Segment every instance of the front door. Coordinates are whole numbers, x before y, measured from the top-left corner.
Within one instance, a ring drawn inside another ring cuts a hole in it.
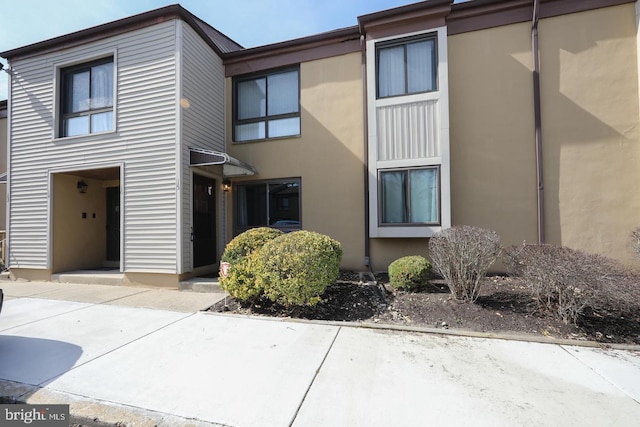
[[[120,187],[108,187],[106,190],[106,204],[107,208],[106,217],[106,230],[107,234],[106,239],[106,253],[107,261],[120,261]]]
[[[192,234],[194,267],[215,264],[217,259],[216,252],[215,203],[216,180],[193,174],[193,225]]]

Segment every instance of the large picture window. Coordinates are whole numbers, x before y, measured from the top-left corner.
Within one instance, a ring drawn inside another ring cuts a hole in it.
[[[433,91],[437,90],[437,72],[436,37],[429,37],[413,38],[407,40],[381,44],[377,46],[377,97],[381,98]]]
[[[295,68],[246,78],[239,78],[234,80],[234,141],[240,142],[245,141],[260,140],[300,135],[299,69]]]
[[[276,180],[272,181],[240,184],[235,185],[236,191],[235,207],[236,215],[236,232],[240,233],[248,228],[266,226],[285,229],[301,229],[300,188],[300,179],[296,179]]]
[[[96,61],[62,69],[61,74],[61,109],[62,113],[59,136],[66,137],[102,132],[113,130],[114,78],[114,71],[113,56]]]
[[[380,171],[380,193],[381,197],[380,216],[381,225],[433,224],[439,224],[439,170],[436,166],[427,168]]]

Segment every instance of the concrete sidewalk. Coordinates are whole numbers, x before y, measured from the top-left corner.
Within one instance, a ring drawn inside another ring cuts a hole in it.
[[[337,325],[228,316],[187,310],[181,295],[189,292],[112,287],[112,291],[91,285],[70,290],[65,284],[0,282],[8,296],[0,320],[0,395],[25,399],[30,403],[70,403],[73,415],[132,425],[320,426],[414,426],[418,425],[521,426],[586,426],[596,425],[637,426],[640,418],[640,354],[636,352],[539,343],[378,330]],[[160,306],[171,300],[174,308],[153,306],[154,292],[168,292],[167,296],[155,298]],[[211,295],[195,294],[201,299]]]

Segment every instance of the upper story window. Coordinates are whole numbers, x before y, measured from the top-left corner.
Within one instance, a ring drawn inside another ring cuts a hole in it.
[[[234,140],[239,142],[246,141],[295,136],[300,134],[300,97],[299,68],[295,68],[269,73],[234,79]]]
[[[437,90],[437,62],[436,37],[428,36],[401,40],[388,43],[381,43],[377,45],[376,53],[377,57],[377,97],[381,98],[433,91]]]
[[[61,108],[60,137],[67,137],[109,131],[113,130],[114,126],[113,114],[114,96],[114,69],[113,56],[95,61],[61,69],[61,86],[60,90],[61,98]]]

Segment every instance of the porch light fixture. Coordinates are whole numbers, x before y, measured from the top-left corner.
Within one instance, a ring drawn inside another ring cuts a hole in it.
[[[77,184],[77,188],[80,193],[86,193],[88,188],[88,184],[86,182],[82,181],[78,181]]]
[[[230,191],[231,187],[231,185],[230,181],[226,180],[222,182],[222,189],[225,193],[226,192]]]

